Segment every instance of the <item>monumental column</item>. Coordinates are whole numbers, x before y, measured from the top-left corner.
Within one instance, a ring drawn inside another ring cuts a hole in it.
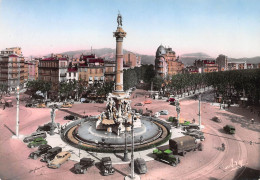
[[[114,37],[116,37],[116,76],[115,89],[113,93],[115,94],[119,94],[124,93],[123,84],[123,39],[126,35],[128,33],[124,32],[124,31],[122,27],[122,17],[119,12],[117,19],[118,26],[116,32],[114,32]]]

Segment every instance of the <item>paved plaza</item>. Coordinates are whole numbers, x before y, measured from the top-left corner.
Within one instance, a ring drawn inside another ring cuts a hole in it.
[[[246,172],[246,175],[255,174],[260,170],[259,155],[259,132],[260,128],[257,113],[251,113],[249,109],[238,107],[231,107],[226,110],[220,110],[219,106],[212,105],[212,95],[204,93],[202,97],[202,123],[204,127],[203,131],[206,139],[203,143],[205,147],[203,151],[190,152],[184,157],[180,156],[181,163],[177,167],[173,167],[163,162],[155,161],[152,153],[152,149],[134,153],[136,159],[138,157],[144,158],[147,162],[148,172],[144,175],[140,175],[141,179],[155,180],[160,179],[232,179],[239,176],[243,177]],[[58,169],[50,169],[46,167],[46,163],[41,162],[37,160],[28,159],[28,155],[37,149],[30,149],[20,140],[12,138],[15,133],[15,124],[16,108],[14,107],[0,110],[0,131],[1,135],[0,144],[0,178],[3,179],[84,179],[123,179],[125,175],[130,173],[129,163],[122,162],[123,153],[108,154],[102,153],[88,152],[74,148],[63,142],[58,134],[47,137],[48,143],[52,146],[60,146],[66,151],[70,151],[72,154],[71,160],[63,165]],[[35,131],[39,125],[42,125],[50,121],[50,109],[24,108],[25,103],[21,101],[20,112],[20,135],[28,135]],[[105,177],[100,174],[100,170],[95,166],[90,168],[85,175],[77,175],[72,172],[73,165],[83,157],[89,157],[98,162],[101,158],[107,156],[111,156],[116,172],[114,175]],[[67,124],[70,122],[62,119],[69,114],[88,115],[96,115],[105,110],[105,104],[74,104],[72,109],[61,109],[57,111],[55,121],[63,125]],[[181,111],[181,119],[191,121],[194,117],[197,124],[198,122],[198,101],[192,97],[188,98],[184,98],[180,101]],[[161,110],[168,110],[170,114],[159,117],[164,121],[170,116],[176,116],[175,106],[170,105],[164,100],[156,100],[150,99],[153,104],[147,104],[143,107],[137,107],[144,110],[148,109],[157,112]],[[146,100],[149,93],[141,90],[136,90],[131,97],[131,101],[132,108],[136,108],[134,104],[138,102],[142,102]],[[236,128],[236,135],[231,135],[225,134],[222,129],[225,124],[233,124]],[[176,137],[183,136],[180,129],[172,128],[172,137]],[[222,123],[216,123],[210,119],[217,115],[222,119]],[[226,150],[223,152],[218,150],[222,143],[226,143]],[[251,124],[250,119],[255,117],[255,123]],[[15,97],[11,96],[6,99],[12,99],[15,103]]]

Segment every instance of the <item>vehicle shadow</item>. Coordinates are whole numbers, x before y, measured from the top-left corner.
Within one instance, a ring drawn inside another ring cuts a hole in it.
[[[58,109],[61,111],[69,113],[71,115],[78,116],[76,117],[83,118],[83,115],[76,113],[66,109]]]
[[[219,132],[223,134],[227,134],[226,133],[223,128],[221,128],[217,130],[219,131]]]
[[[5,127],[14,135],[16,134],[5,124],[4,123],[4,127]]]
[[[114,153],[115,156],[120,159],[123,160],[123,156],[118,154]]]

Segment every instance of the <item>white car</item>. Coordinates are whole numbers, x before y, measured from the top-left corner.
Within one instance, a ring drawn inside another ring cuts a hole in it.
[[[158,113],[160,113],[160,115],[168,115],[168,110],[162,110]]]

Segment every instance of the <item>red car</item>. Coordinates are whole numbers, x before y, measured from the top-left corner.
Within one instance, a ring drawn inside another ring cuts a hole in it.
[[[151,100],[148,100],[144,101],[144,104],[151,104],[153,102]]]
[[[169,102],[174,102],[176,100],[174,98],[170,98],[166,101]]]

